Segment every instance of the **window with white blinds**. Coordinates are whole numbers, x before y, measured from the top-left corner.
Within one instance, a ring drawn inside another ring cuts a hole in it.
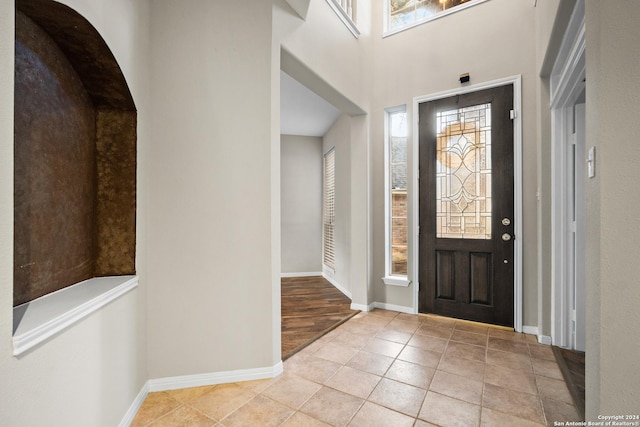
[[[323,263],[326,267],[335,270],[335,179],[335,150],[333,149],[324,155],[324,169],[323,210]]]

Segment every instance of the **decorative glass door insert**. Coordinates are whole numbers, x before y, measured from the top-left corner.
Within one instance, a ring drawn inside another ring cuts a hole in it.
[[[492,174],[491,155],[491,104],[487,103],[436,113],[436,120],[436,233],[436,238],[475,239],[491,240],[492,236],[492,197],[491,178]]]

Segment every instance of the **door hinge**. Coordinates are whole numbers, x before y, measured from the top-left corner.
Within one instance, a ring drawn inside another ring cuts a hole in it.
[[[510,119],[513,120],[517,117],[516,110],[512,109],[510,111]]]

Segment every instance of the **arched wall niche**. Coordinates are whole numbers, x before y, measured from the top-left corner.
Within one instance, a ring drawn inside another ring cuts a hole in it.
[[[105,42],[94,27],[73,9],[52,0],[16,0],[16,13],[14,124],[14,307],[92,277],[135,274],[136,140],[137,113],[129,88],[118,64]]]

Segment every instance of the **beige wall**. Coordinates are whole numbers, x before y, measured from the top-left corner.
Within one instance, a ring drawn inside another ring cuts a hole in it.
[[[523,192],[524,298],[524,325],[537,326],[538,283],[537,274],[537,220],[536,105],[537,71],[535,65],[535,16],[532,2],[493,0],[386,38],[375,38],[375,51],[373,92],[374,98],[371,111],[372,147],[372,177],[373,283],[375,300],[401,306],[413,307],[413,284],[408,288],[385,286],[380,279],[384,274],[384,210],[383,135],[384,108],[406,104],[411,124],[413,120],[412,98],[460,87],[458,75],[469,71],[472,85],[514,75],[522,75],[523,125]],[[373,33],[382,32],[382,6],[376,2]]]
[[[272,237],[272,179],[279,183],[279,169],[272,171],[272,124],[271,111],[272,83],[271,26],[272,6],[270,2],[213,2],[205,0],[172,1],[159,0],[152,3],[151,36],[153,40],[151,66],[152,103],[151,116],[153,143],[149,152],[149,282],[154,285],[149,295],[149,369],[151,378],[273,367],[279,362],[279,345],[274,349],[274,317],[280,317],[273,308],[272,239],[280,239],[279,232]]]
[[[281,140],[281,217],[282,273],[306,273],[322,271],[322,232],[323,168],[322,137],[288,135],[282,135]]]
[[[144,276],[146,252],[142,243],[146,238],[146,182],[139,178],[137,230],[138,249],[136,267],[141,276],[139,287],[32,350],[19,358],[12,357],[13,227],[13,101],[14,2],[0,2],[0,336],[0,425],[13,426],[60,425],[71,426],[113,426],[118,424],[147,379],[146,360],[146,290],[148,283]],[[145,155],[148,145],[147,110],[148,106],[147,67],[148,37],[147,33],[149,14],[147,1],[108,0],[93,1],[67,0],[62,2],[73,8],[93,24],[111,49],[123,72],[139,111],[138,142],[138,174],[144,177],[146,168]]]
[[[609,415],[638,414],[640,390],[640,369],[638,365],[640,342],[635,333],[640,326],[640,279],[640,218],[636,213],[640,205],[637,186],[640,181],[640,146],[637,133],[638,107],[640,100],[640,46],[637,42],[640,3],[618,0],[605,3],[597,0],[586,0],[587,90],[587,148],[596,146],[596,177],[586,182],[587,216],[587,359],[586,396],[587,416],[593,420],[600,414]]]

